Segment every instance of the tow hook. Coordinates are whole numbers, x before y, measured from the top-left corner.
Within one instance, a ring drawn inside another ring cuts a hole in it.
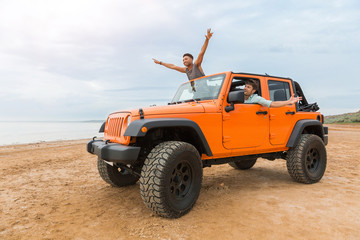
[[[135,171],[131,168],[123,164],[118,164],[116,165],[122,169],[127,170],[130,174],[140,177],[140,173],[139,173]]]

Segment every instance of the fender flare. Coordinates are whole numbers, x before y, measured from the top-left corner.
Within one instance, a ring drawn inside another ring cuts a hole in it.
[[[99,133],[104,133],[106,122],[107,121],[104,121],[101,126],[99,130]]]
[[[312,120],[307,119],[309,120],[299,120],[295,125],[288,141],[286,147],[294,147],[299,139],[304,129],[309,126],[314,126],[320,130],[320,132],[321,136],[318,137],[320,137],[324,140],[324,129],[323,125],[320,121],[316,120]]]
[[[140,137],[144,137],[149,130],[157,128],[176,127],[187,127],[193,129],[199,138],[206,155],[211,156],[213,155],[206,139],[201,129],[197,123],[189,119],[183,118],[154,118],[152,119],[140,119],[130,123],[125,132],[123,136]],[[148,128],[146,132],[140,131],[144,127]]]

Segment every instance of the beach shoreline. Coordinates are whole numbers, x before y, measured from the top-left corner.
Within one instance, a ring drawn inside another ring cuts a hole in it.
[[[179,219],[164,219],[154,214],[143,204],[139,191],[139,184],[121,188],[111,187],[102,180],[97,172],[96,157],[86,152],[86,144],[90,139],[65,140],[0,146],[0,216],[0,239],[220,239],[357,239],[360,235],[360,149],[360,125],[349,125],[329,124],[328,165],[325,175],[319,183],[307,185],[294,182],[287,173],[285,160],[268,161],[260,158],[252,169],[245,171],[237,171],[226,164],[204,169],[203,183],[199,199],[190,213]]]
[[[60,141],[67,140],[84,139],[91,138],[95,136],[101,137],[104,135],[98,132],[101,125],[100,123],[88,121],[89,122],[53,121],[46,121],[42,122],[34,121],[25,121],[23,122],[0,122],[0,146],[20,145],[30,143],[38,143],[52,141]]]
[[[5,145],[0,145],[0,148],[13,147],[18,146],[16,147],[31,145],[48,144],[55,144],[59,143],[59,144],[63,143],[65,144],[75,142],[73,143],[85,141],[89,141],[92,139],[88,138],[80,138],[78,139],[73,139],[57,140],[53,140],[47,141],[45,140],[33,142],[23,143],[16,143]]]

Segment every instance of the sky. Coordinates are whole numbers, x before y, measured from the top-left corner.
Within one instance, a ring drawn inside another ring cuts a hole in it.
[[[38,0],[0,0],[0,121],[104,120],[109,113],[119,110],[167,104],[171,100],[179,85],[188,80],[185,74],[154,64],[152,58],[182,66],[182,55],[188,51],[196,57],[204,41],[207,27],[214,32],[206,52],[202,66],[206,75],[226,71],[255,73],[289,77],[300,83],[309,102],[317,102],[323,115],[360,111],[360,84],[358,71],[360,67],[360,1],[356,0],[275,0],[271,1],[259,0],[220,1],[210,0],[197,1],[135,0],[130,1],[120,0],[64,0],[60,1]]]

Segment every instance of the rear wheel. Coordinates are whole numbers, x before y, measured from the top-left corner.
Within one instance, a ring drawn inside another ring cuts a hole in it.
[[[288,151],[287,156],[287,168],[290,175],[295,181],[308,184],[318,182],[322,177],[325,171],[327,162],[326,148],[322,140],[319,136],[311,134],[303,134],[300,139],[297,145],[293,148]]]
[[[114,166],[108,164],[104,161],[100,159],[98,159],[97,164],[99,174],[104,181],[111,185],[116,187],[120,187],[134,184],[138,181],[139,177],[131,174],[126,170],[121,168],[114,165]]]
[[[252,168],[255,164],[257,160],[257,158],[255,157],[238,157],[234,162],[230,162],[229,165],[234,168],[236,169],[245,170]]]
[[[163,217],[172,218],[177,218],[182,216],[189,212],[198,198],[200,192],[202,179],[202,164],[199,153],[195,147],[188,143],[177,141],[162,142],[152,150],[145,161],[141,172],[140,185],[141,196],[146,206],[159,215]]]

